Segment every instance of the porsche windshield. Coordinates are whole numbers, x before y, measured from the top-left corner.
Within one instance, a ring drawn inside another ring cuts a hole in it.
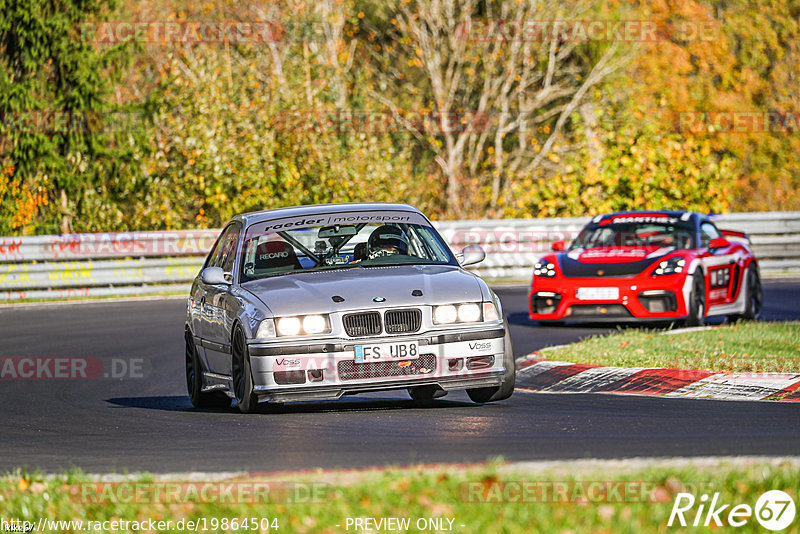
[[[601,221],[597,224],[591,224],[584,228],[573,242],[570,249],[621,247],[651,247],[655,248],[672,247],[679,249],[687,249],[694,248],[694,237],[691,225],[687,223],[635,222],[626,222],[622,223]]]
[[[456,264],[448,248],[431,226],[418,220],[414,222],[393,222],[387,217],[390,222],[358,222],[350,224],[326,224],[296,228],[297,223],[286,223],[268,226],[266,231],[261,233],[249,231],[243,244],[243,256],[241,264],[241,282],[283,274],[312,271],[413,264]]]

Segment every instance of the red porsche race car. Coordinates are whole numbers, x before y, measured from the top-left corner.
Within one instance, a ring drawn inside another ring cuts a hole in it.
[[[747,235],[742,232],[719,230],[707,215],[683,211],[637,211],[595,216],[581,231],[568,248],[564,241],[552,243],[553,252],[543,257],[535,264],[529,300],[530,319],[541,321],[683,321],[688,325],[703,325],[707,316],[727,316],[732,319],[756,319],[760,317],[763,296],[758,266]]]

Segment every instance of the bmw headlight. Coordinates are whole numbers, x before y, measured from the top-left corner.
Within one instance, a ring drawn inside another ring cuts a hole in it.
[[[555,267],[553,263],[545,261],[537,261],[534,266],[534,276],[544,277],[548,278],[552,278],[556,276]]]
[[[477,304],[470,303],[468,304],[463,304],[458,307],[458,318],[459,322],[478,322],[481,318],[481,307]]]
[[[433,323],[438,324],[471,323],[486,321],[495,321],[499,320],[499,315],[493,302],[483,302],[481,303],[466,303],[458,305],[442,305],[433,307]]]
[[[300,334],[302,324],[300,318],[296,317],[284,317],[277,320],[277,327],[278,333],[282,336],[294,336]]]
[[[453,305],[434,306],[433,313],[433,321],[437,324],[451,324],[456,322],[458,318],[457,307]]]
[[[278,336],[289,336],[310,335],[324,333],[328,333],[331,331],[330,322],[328,315],[311,314],[313,315],[281,317],[275,320],[275,328]],[[261,326],[258,331],[261,332]]]
[[[678,256],[660,262],[659,264],[653,272],[653,276],[657,276],[675,274],[683,272],[686,262],[685,258]]]

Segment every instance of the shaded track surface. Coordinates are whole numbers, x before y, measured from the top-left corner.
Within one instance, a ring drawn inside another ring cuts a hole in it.
[[[36,357],[77,356],[101,359],[106,371],[114,371],[112,360],[142,362],[134,377],[81,380],[0,380],[0,471],[26,466],[54,472],[75,466],[90,472],[151,471],[272,471],[293,469],[358,467],[421,462],[478,462],[498,455],[510,460],[754,454],[773,455],[797,454],[800,432],[798,403],[734,402],[588,394],[573,395],[517,393],[508,401],[478,407],[461,391],[423,406],[412,403],[404,392],[363,395],[332,402],[295,404],[275,413],[242,416],[236,410],[208,411],[192,409],[184,390],[182,337],[185,300],[167,299],[0,308],[0,354],[4,357]],[[608,331],[609,327],[576,326],[542,327],[527,319],[526,287],[498,287],[511,327],[517,356],[545,347]],[[800,280],[772,280],[765,283],[766,320],[800,320]]]

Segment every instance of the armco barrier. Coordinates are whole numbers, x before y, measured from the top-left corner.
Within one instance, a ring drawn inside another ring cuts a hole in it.
[[[197,273],[219,230],[192,230],[187,231],[75,234],[52,236],[0,237],[0,301],[156,293],[168,291],[184,291]],[[445,221],[434,223],[456,252],[468,244],[479,244],[487,251],[486,260],[474,267],[474,271],[488,280],[530,280],[532,264],[550,249],[553,241],[572,239],[589,218],[544,218],[532,219]],[[763,273],[800,273],[800,212],[763,212],[719,215],[715,220],[721,228],[748,232]]]

